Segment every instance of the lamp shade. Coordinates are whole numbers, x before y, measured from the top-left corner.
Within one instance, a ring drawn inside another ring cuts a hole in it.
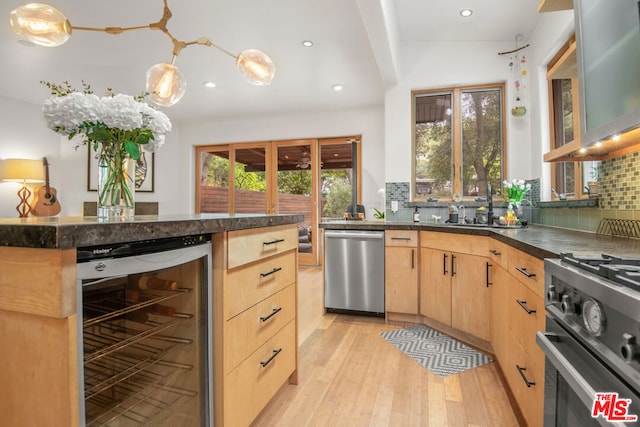
[[[149,98],[156,104],[167,107],[172,106],[180,100],[186,91],[186,81],[181,71],[174,65],[166,63],[160,63],[148,68],[146,75],[146,90],[149,94]]]
[[[72,30],[72,26],[64,15],[52,6],[36,3],[21,6],[11,12],[10,19],[10,23],[13,30],[21,39],[37,45],[48,47],[54,47],[62,45],[70,38]]]
[[[11,181],[25,183],[37,183],[45,181],[43,161],[42,160],[20,159],[5,159],[0,161],[0,178],[4,181]]]
[[[238,56],[236,62],[237,71],[239,72],[246,81],[254,85],[269,85],[274,77],[276,68],[270,57],[260,50],[254,49],[248,49],[241,52]]]

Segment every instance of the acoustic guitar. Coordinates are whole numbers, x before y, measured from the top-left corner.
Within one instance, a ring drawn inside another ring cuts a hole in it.
[[[53,216],[59,214],[61,210],[61,206],[57,197],[57,190],[49,185],[49,164],[45,156],[43,162],[45,169],[45,176],[46,178],[45,185],[38,189],[34,197],[34,202],[30,212],[36,216]]]

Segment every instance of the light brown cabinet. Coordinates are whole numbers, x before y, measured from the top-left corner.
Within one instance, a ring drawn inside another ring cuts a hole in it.
[[[418,315],[418,274],[419,270],[418,249],[418,232],[409,230],[387,230],[385,234],[385,312]]]
[[[487,251],[487,243],[484,237],[455,235],[450,240],[445,233],[421,232],[420,238],[421,252],[421,271],[420,314],[487,342],[491,339],[491,290],[488,284],[488,260],[483,256],[475,255],[476,251]],[[445,248],[459,249],[453,252]]]
[[[284,226],[235,231],[214,235],[214,309],[214,378],[215,424],[222,426],[249,425],[285,382],[297,383],[297,229],[295,225]]]
[[[516,249],[510,248],[503,252],[507,268],[497,264],[491,268],[491,280],[493,284],[493,316],[492,346],[508,385],[528,426],[542,426],[544,391],[544,354],[535,341],[536,332],[545,329],[545,311],[543,294],[544,284],[543,261]]]

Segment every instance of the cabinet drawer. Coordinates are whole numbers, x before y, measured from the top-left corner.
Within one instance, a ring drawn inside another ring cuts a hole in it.
[[[245,267],[229,271],[224,286],[224,319],[227,320],[284,288],[296,281],[296,260],[295,253],[288,252]]]
[[[274,335],[295,317],[295,286],[291,285],[253,306],[227,322],[225,329],[225,343],[224,347],[225,373],[229,372],[239,364],[249,355],[266,341]]]
[[[440,232],[420,231],[420,246],[423,247],[468,254],[483,255],[488,251],[488,237],[484,236],[479,236],[465,235],[453,233]]]
[[[287,225],[274,227],[232,231],[228,233],[228,267],[229,269],[261,259],[297,248],[298,244],[298,231],[295,225]]]
[[[514,343],[509,354],[507,365],[503,368],[507,381],[524,418],[528,426],[535,427],[542,427],[543,423],[544,401],[544,377],[538,369],[533,365],[528,357],[523,351],[519,344]]]
[[[512,249],[507,245],[501,242],[494,239],[489,238],[487,242],[487,252],[481,255],[486,255],[490,259],[493,264],[501,267],[505,270],[508,270],[509,253]]]
[[[224,426],[248,426],[295,370],[296,359],[295,340],[295,321],[292,321],[276,335],[248,357],[241,365],[225,376],[224,419]]]
[[[385,233],[385,246],[418,247],[418,232],[410,230],[386,230]]]
[[[508,302],[509,323],[509,327],[515,337],[521,344],[525,352],[531,359],[537,369],[544,372],[544,353],[536,343],[536,331],[545,331],[545,311],[544,300],[530,289],[514,280],[509,286],[509,298]]]
[[[544,262],[541,260],[516,249],[512,249],[509,254],[509,272],[521,282],[531,289],[541,297],[544,297]]]

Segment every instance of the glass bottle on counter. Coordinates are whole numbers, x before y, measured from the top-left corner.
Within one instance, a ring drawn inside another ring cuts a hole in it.
[[[418,208],[419,207],[415,207],[415,209],[413,215],[413,222],[419,222],[420,220],[420,214]]]

